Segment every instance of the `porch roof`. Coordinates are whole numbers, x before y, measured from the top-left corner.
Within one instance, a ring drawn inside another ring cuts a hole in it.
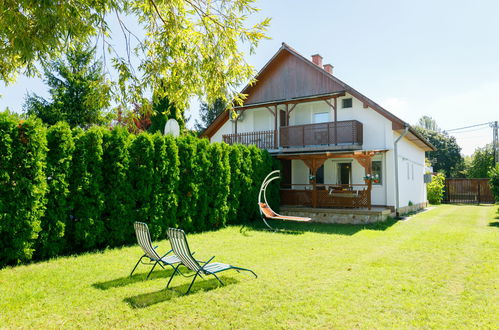
[[[280,159],[318,159],[341,158],[354,158],[358,156],[372,156],[383,153],[389,151],[389,149],[374,149],[372,150],[364,150],[342,151],[329,151],[321,152],[299,153],[280,153],[274,156]]]

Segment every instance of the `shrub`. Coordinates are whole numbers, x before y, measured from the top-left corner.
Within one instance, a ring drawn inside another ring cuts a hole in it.
[[[110,131],[106,131],[103,137],[103,155],[102,170],[104,174],[103,181],[102,191],[105,197],[102,216],[105,228],[105,243],[111,246],[118,246],[129,242],[133,237],[133,232],[132,209],[133,205],[132,186],[128,176],[130,161],[129,150],[130,136],[127,130],[122,127],[117,127]]]
[[[0,114],[0,246],[0,265],[30,261],[33,255],[35,242],[41,229],[40,223],[44,213],[45,207],[46,181],[44,172],[45,168],[46,146],[47,142],[44,128],[39,120],[29,119],[24,122],[6,114]]]
[[[152,213],[152,202],[153,184],[154,172],[153,168],[154,148],[152,137],[150,134],[145,133],[139,135],[132,140],[130,147],[130,164],[128,174],[128,179],[131,183],[132,189],[131,195],[133,199],[133,204],[132,215],[130,219],[131,223],[138,221],[147,223],[151,223]],[[157,228],[153,227],[153,231],[152,235],[157,235]]]
[[[46,209],[44,217],[41,220],[41,231],[38,238],[36,249],[38,258],[48,258],[56,256],[64,251],[65,247],[65,237],[66,225],[68,221],[71,210],[70,190],[69,189],[71,172],[72,158],[74,150],[74,143],[72,133],[68,124],[64,122],[60,122],[49,128],[47,132],[47,145],[48,149],[47,153],[45,174],[47,178],[48,192],[46,196]]]
[[[196,208],[190,208],[192,220],[193,230],[198,232],[203,231],[209,228],[208,209],[208,201],[216,195],[216,191],[212,190],[215,188],[211,184],[212,178],[220,173],[211,171],[211,165],[208,153],[210,151],[208,139],[200,139],[194,138],[193,140],[196,145],[196,150],[195,164],[193,174],[194,185],[196,186]]]
[[[489,171],[489,175],[490,179],[489,184],[490,186],[496,202],[499,202],[499,164],[496,165],[496,166]]]
[[[177,198],[179,181],[179,166],[178,149],[174,138],[170,135],[165,137],[160,134],[153,135],[154,150],[153,165],[154,169],[153,188],[151,211],[152,211],[151,220],[152,233],[153,239],[158,239],[166,237],[167,228],[175,226],[178,202]]]
[[[102,164],[103,150],[102,146],[103,138],[103,128],[93,127],[87,131],[75,130],[75,151],[73,156],[71,188],[72,210],[71,220],[68,225],[69,229],[69,239],[72,243],[72,247],[69,251],[83,251],[93,249],[100,246],[104,241],[105,228],[102,216],[104,204]]]
[[[180,178],[181,178],[178,191],[178,202],[177,221],[176,225],[187,231],[194,231],[193,218],[194,211],[197,207],[198,189],[197,180],[195,176],[197,172],[196,165],[197,139],[191,136],[186,136],[177,139],[178,151],[180,163]]]
[[[236,145],[228,147],[228,158],[230,170],[230,176],[229,193],[227,197],[228,212],[227,217],[227,224],[236,224],[241,222],[239,212],[240,206],[242,203],[240,199],[243,198],[242,192],[246,189],[245,188],[251,185],[250,180],[245,174],[242,166],[244,159],[243,160],[244,148],[240,145]]]
[[[208,146],[208,152],[210,168],[211,175],[207,175],[207,192],[206,196],[208,204],[206,219],[205,223],[211,228],[219,228],[225,226],[227,222],[228,212],[228,199],[230,191],[231,169],[230,169],[228,153],[230,148],[227,145],[219,143],[214,143]]]
[[[428,201],[432,204],[439,204],[442,202],[444,194],[445,182],[445,177],[443,173],[439,173],[433,177],[431,182],[427,184],[427,195]]]

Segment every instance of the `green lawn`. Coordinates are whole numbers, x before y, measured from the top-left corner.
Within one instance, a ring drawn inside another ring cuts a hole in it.
[[[126,277],[141,253],[137,246],[72,257],[67,257],[31,265],[0,270],[0,327],[44,327],[120,328],[124,327],[185,328],[299,328],[370,328],[374,327],[497,328],[499,324],[499,235],[497,206],[455,206],[443,205],[403,221],[370,227],[303,224],[287,224],[288,232],[276,233],[263,231],[260,227],[230,227],[222,230],[188,236],[191,247],[202,260],[216,255],[215,261],[226,262],[252,269],[260,276],[256,279],[244,273],[224,272],[222,278],[228,284],[223,288],[211,279],[197,281],[188,297],[180,295],[187,289],[189,279],[175,277],[172,290],[164,290],[171,271],[156,271],[150,281],[143,280],[148,269],[144,265],[132,279]],[[160,251],[168,249],[168,241],[158,243]]]

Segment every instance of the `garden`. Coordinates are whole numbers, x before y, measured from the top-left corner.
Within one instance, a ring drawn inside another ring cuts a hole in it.
[[[187,235],[191,248],[201,260],[216,255],[214,260],[251,268],[258,274],[258,278],[233,271],[224,272],[221,277],[226,285],[222,287],[213,277],[196,281],[190,294],[184,295],[191,279],[175,276],[170,289],[164,289],[172,270],[155,270],[149,280],[145,279],[150,267],[140,266],[132,278],[128,276],[142,251],[135,245],[64,257],[0,270],[0,323],[4,327],[23,327],[38,328],[53,327],[108,328],[112,327],[213,328],[373,328],[387,327],[408,328],[434,327],[445,328],[494,328],[499,322],[497,279],[498,231],[499,216],[494,206],[441,205],[401,221],[367,226],[279,223],[280,232],[265,231],[259,222],[228,226],[219,230]],[[160,237],[155,243],[163,254],[169,249],[169,242]]]

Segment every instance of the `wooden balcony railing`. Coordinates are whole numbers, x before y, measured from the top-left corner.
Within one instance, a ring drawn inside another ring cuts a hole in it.
[[[362,145],[363,141],[363,125],[359,121],[354,120],[344,121],[322,123],[280,127],[280,147],[298,147],[322,145],[341,145],[352,144]]]
[[[370,181],[365,184],[334,185],[330,184],[281,184],[280,197],[281,205],[331,208],[366,208],[371,209],[371,194],[372,186]]]
[[[275,140],[276,135],[274,130],[269,130],[267,131],[260,131],[223,135],[223,142],[231,145],[237,143],[245,145],[255,145],[259,148],[264,149],[276,149]]]
[[[299,147],[329,145],[356,145],[361,146],[363,142],[363,125],[359,121],[353,120],[348,121],[344,121],[280,127],[280,147],[288,148],[289,147]],[[223,141],[229,144],[233,144],[238,143],[246,145],[255,145],[262,149],[276,149],[278,146],[276,139],[277,135],[273,129],[266,131],[258,131],[223,135]]]

